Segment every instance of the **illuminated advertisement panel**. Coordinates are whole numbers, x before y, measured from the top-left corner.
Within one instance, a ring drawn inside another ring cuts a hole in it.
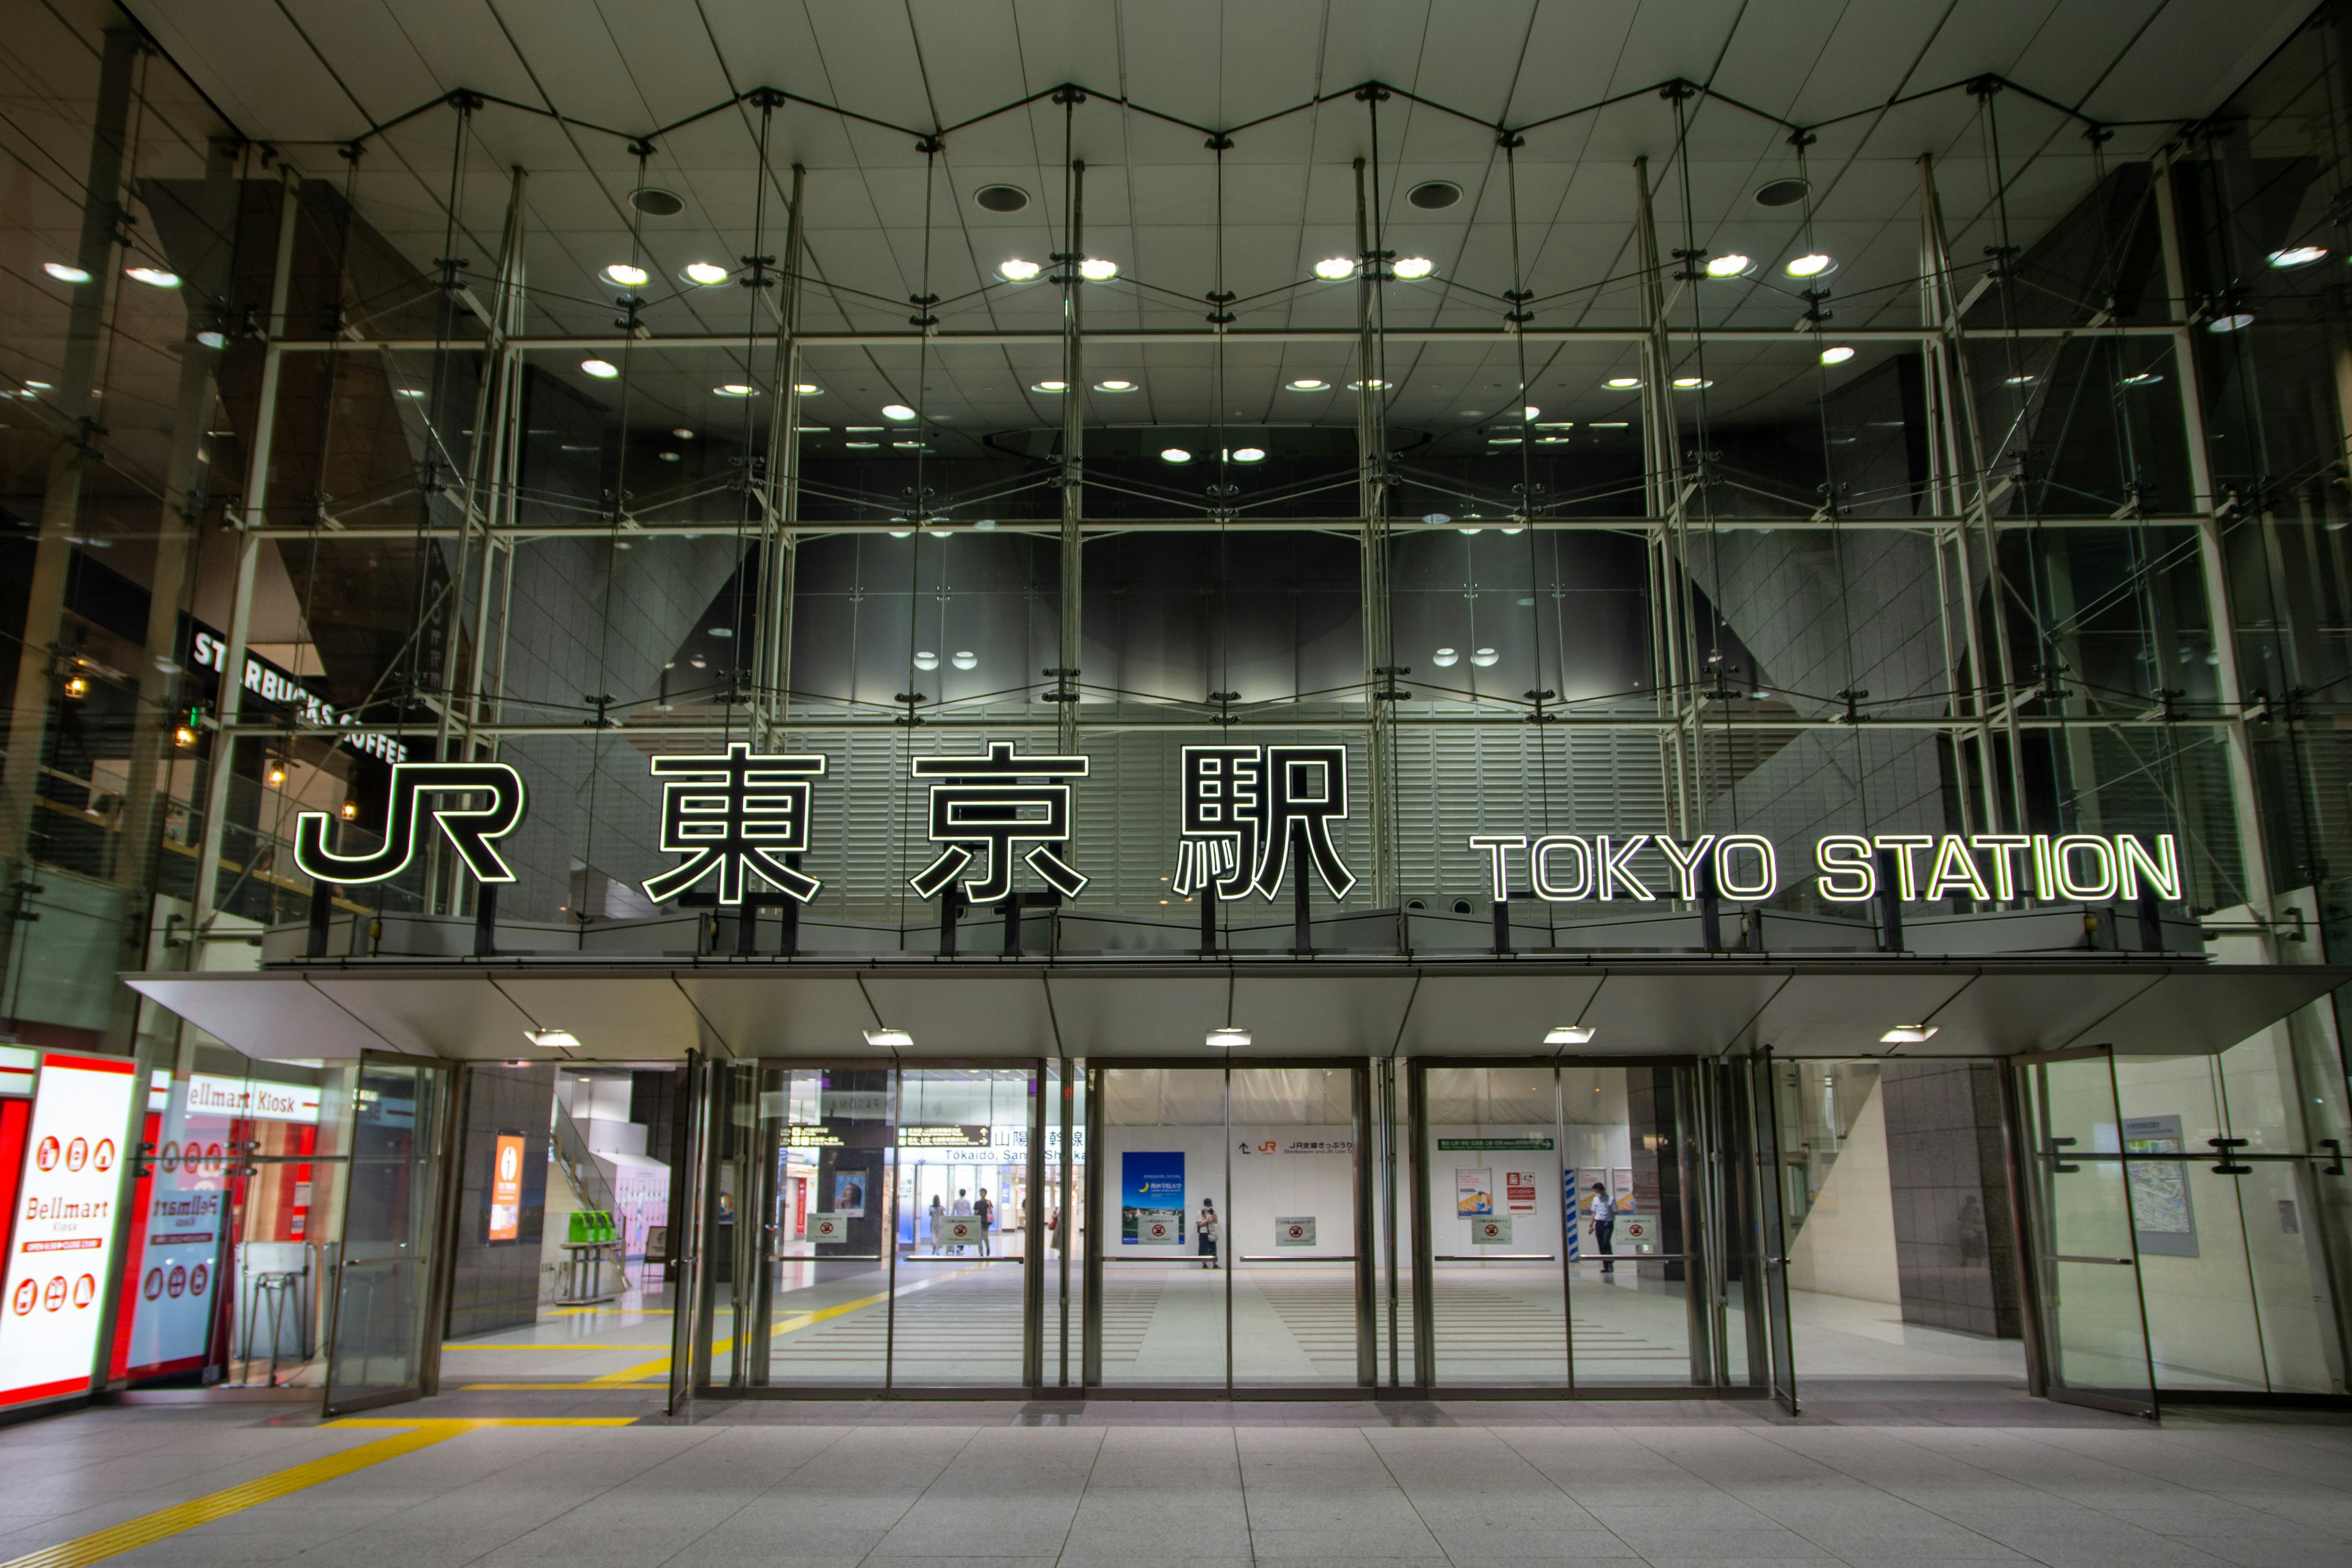
[[[201,1076],[173,1096],[162,1121],[152,1177],[146,1186],[147,1212],[138,1267],[131,1287],[137,1294],[121,1309],[131,1318],[125,1374],[149,1377],[202,1365],[210,1341],[222,1258],[230,1166],[235,1161],[232,1117],[204,1109],[210,1101],[195,1089]]]
[[[499,1134],[496,1139],[490,1193],[489,1215],[487,1239],[490,1242],[510,1242],[520,1239],[526,1136],[520,1132]]]
[[[114,1264],[123,1135],[137,1083],[131,1060],[51,1053],[40,1066],[16,1209],[5,1283],[0,1285],[0,1405],[81,1394],[90,1384],[101,1314],[102,1286]]]

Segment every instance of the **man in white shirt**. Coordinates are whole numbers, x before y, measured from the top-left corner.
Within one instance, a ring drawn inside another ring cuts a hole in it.
[[[1597,1250],[1603,1259],[1601,1273],[1605,1276],[1613,1274],[1613,1231],[1616,1207],[1604,1184],[1596,1182],[1592,1186],[1590,1211]]]

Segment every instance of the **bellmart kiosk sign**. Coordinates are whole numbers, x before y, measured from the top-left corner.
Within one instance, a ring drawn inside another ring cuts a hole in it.
[[[1274,900],[1288,879],[1317,875],[1335,900],[1356,884],[1333,836],[1349,812],[1348,752],[1343,745],[1184,746],[1177,780],[1181,800],[1172,883],[1178,894]],[[1889,893],[1906,903],[1960,897],[1981,902],[2183,899],[2178,843],[2170,834],[1830,834],[1815,840],[1811,876],[1822,899],[1858,905]],[[798,864],[810,848],[813,793],[828,770],[822,754],[759,754],[739,741],[720,753],[654,756],[649,771],[661,784],[659,847],[680,861],[641,885],[658,904],[714,880],[717,903],[740,908],[757,881],[803,905],[823,887]],[[937,853],[908,885],[928,901],[956,889],[966,901],[982,906],[1014,897],[1019,865],[1062,900],[1076,900],[1089,885],[1074,842],[1075,791],[1091,770],[1085,755],[1022,755],[1013,742],[992,742],[979,755],[912,758],[910,776],[929,784],[928,837]],[[1475,834],[1466,842],[1486,863],[1493,898],[1502,901],[1524,888],[1548,902],[1694,900],[1712,892],[1734,903],[1770,900],[1784,886],[1777,846],[1760,834]],[[305,876],[335,885],[383,882],[405,871],[435,830],[446,837],[467,869],[485,884],[516,880],[496,844],[522,823],[528,803],[520,774],[505,763],[401,763],[394,767],[382,848],[347,856],[330,845],[335,826],[324,812],[299,815],[294,860]],[[1653,849],[1669,868],[1664,879],[1636,868],[1636,858]]]

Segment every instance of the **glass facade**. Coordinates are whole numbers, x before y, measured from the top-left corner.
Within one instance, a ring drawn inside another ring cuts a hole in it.
[[[645,1060],[625,1116],[492,1109],[537,1068],[225,1038],[116,978],[512,955],[640,961],[1328,957],[1400,965],[1435,955],[1974,955],[2303,966],[2352,953],[2346,444],[2352,435],[2344,18],[2324,10],[2206,119],[2103,124],[1994,79],[1806,128],[1713,95],[1637,93],[1504,132],[1370,88],[1227,132],[1075,89],[922,133],[766,90],[629,133],[458,90],[341,146],[248,141],[122,10],[69,0],[24,18],[0,153],[14,172],[0,330],[1,1028],[16,1049],[127,1056],[151,1086],[113,1374],[326,1387],[344,1405],[431,1384],[441,1330],[473,1310],[444,1274],[527,1254],[545,1215],[484,1161],[552,1159],[582,1214],[638,1214],[611,1263],[683,1321],[679,1383],[737,1391],[1742,1388],[1859,1362],[1863,1319],[1775,1315],[1780,1290],[1899,1306],[1903,1321],[2030,1346],[2055,1386],[2124,1402],[2215,1391],[2342,1394],[2352,1226],[2340,1004],[2323,1000],[2212,1056],[2077,1058],[1909,1074],[1809,1039],[1608,1039],[1490,1060],[1473,1018],[1439,1042],[1162,1061],[1049,1016],[936,1062],[831,1054],[894,1032],[883,987],[824,1053],[712,1027],[688,1071]],[[736,748],[803,760],[748,903],[715,878],[650,887],[693,851],[690,795],[653,767]],[[455,834],[405,839],[400,763],[509,768],[530,800],[485,884]],[[1824,835],[1871,838],[1901,897],[1838,897],[1814,858]],[[2168,845],[2168,874],[2073,886],[2064,843]],[[1983,836],[2060,845],[2026,895]],[[555,1048],[564,1018],[519,1011],[500,1050]],[[1906,1167],[1906,1130],[1950,1152],[1935,1172]],[[374,880],[303,869],[383,851]]]

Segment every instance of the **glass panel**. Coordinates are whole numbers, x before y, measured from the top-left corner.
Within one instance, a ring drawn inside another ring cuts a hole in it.
[[[1223,1386],[1227,1383],[1228,1289],[1219,1264],[1224,1248],[1226,1085],[1223,1068],[1108,1068],[1102,1073],[1105,1234],[1098,1240],[1102,1260],[1102,1381],[1105,1385]]]
[[[1793,1414],[1797,1406],[1790,1291],[1787,1272],[1789,1224],[1782,1194],[1782,1142],[1788,1132],[1779,1115],[1780,1067],[1768,1057],[1753,1063],[1749,1078],[1752,1147],[1750,1202],[1756,1206],[1760,1258],[1752,1260],[1760,1270],[1761,1303],[1750,1292],[1750,1308],[1764,1312],[1765,1363],[1772,1393]],[[1743,1322],[1744,1337],[1754,1346],[1759,1325]]]
[[[896,1096],[889,1068],[772,1069],[761,1096],[761,1115],[782,1121],[772,1285],[773,1314],[766,1381],[774,1385],[814,1384],[879,1387],[887,1377],[890,1257],[882,1247],[889,1205]]]
[[[1426,1125],[1422,1131],[1431,1224],[1433,1378],[1438,1384],[1564,1387],[1569,1384],[1568,1326],[1563,1289],[1559,1087],[1553,1068],[1428,1069],[1425,1076]],[[1609,1163],[1596,1154],[1587,1165]]]
[[[2158,1388],[2263,1390],[2267,1386],[2262,1332],[2255,1313],[2235,1178],[2213,1170],[2218,1159],[2210,1141],[2225,1135],[2213,1058],[2118,1060],[2115,1068],[2123,1153],[2152,1157],[2126,1162],[2126,1172],[2149,1357]]]
[[[2102,1056],[2032,1063],[2022,1068],[2031,1152],[2028,1180],[2036,1226],[2047,1365],[2053,1393],[2074,1393],[2147,1408],[2154,1401],[2133,1238],[2133,1199],[2122,1159],[2115,1084],[2107,1058]]]
[[[1562,1068],[1561,1099],[1568,1167],[1562,1176],[1577,1192],[1576,1230],[1570,1243],[1569,1301],[1573,1332],[1573,1376],[1578,1386],[1688,1384],[1692,1380],[1688,1254],[1678,1102],[1683,1068],[1667,1067]]]
[[[1231,1078],[1234,1193],[1228,1245],[1232,1275],[1233,1377],[1235,1386],[1357,1384],[1360,1374],[1357,1237],[1357,1153],[1354,1112],[1357,1069],[1348,1068],[1236,1068]]]
[[[425,1332],[439,1330],[427,1321],[436,1261],[441,1173],[438,1156],[448,1069],[441,1065],[369,1056],[359,1063],[347,1206],[336,1273],[336,1301],[325,1407],[329,1414],[421,1393]],[[276,1185],[283,1199],[291,1199],[289,1171],[280,1165]]]
[[[1024,1383],[1024,1304],[1029,1192],[1028,1143],[1038,1080],[1033,1069],[926,1068],[905,1068],[899,1074],[896,1222],[897,1279],[891,1342],[893,1386],[968,1384],[1014,1386]]]

